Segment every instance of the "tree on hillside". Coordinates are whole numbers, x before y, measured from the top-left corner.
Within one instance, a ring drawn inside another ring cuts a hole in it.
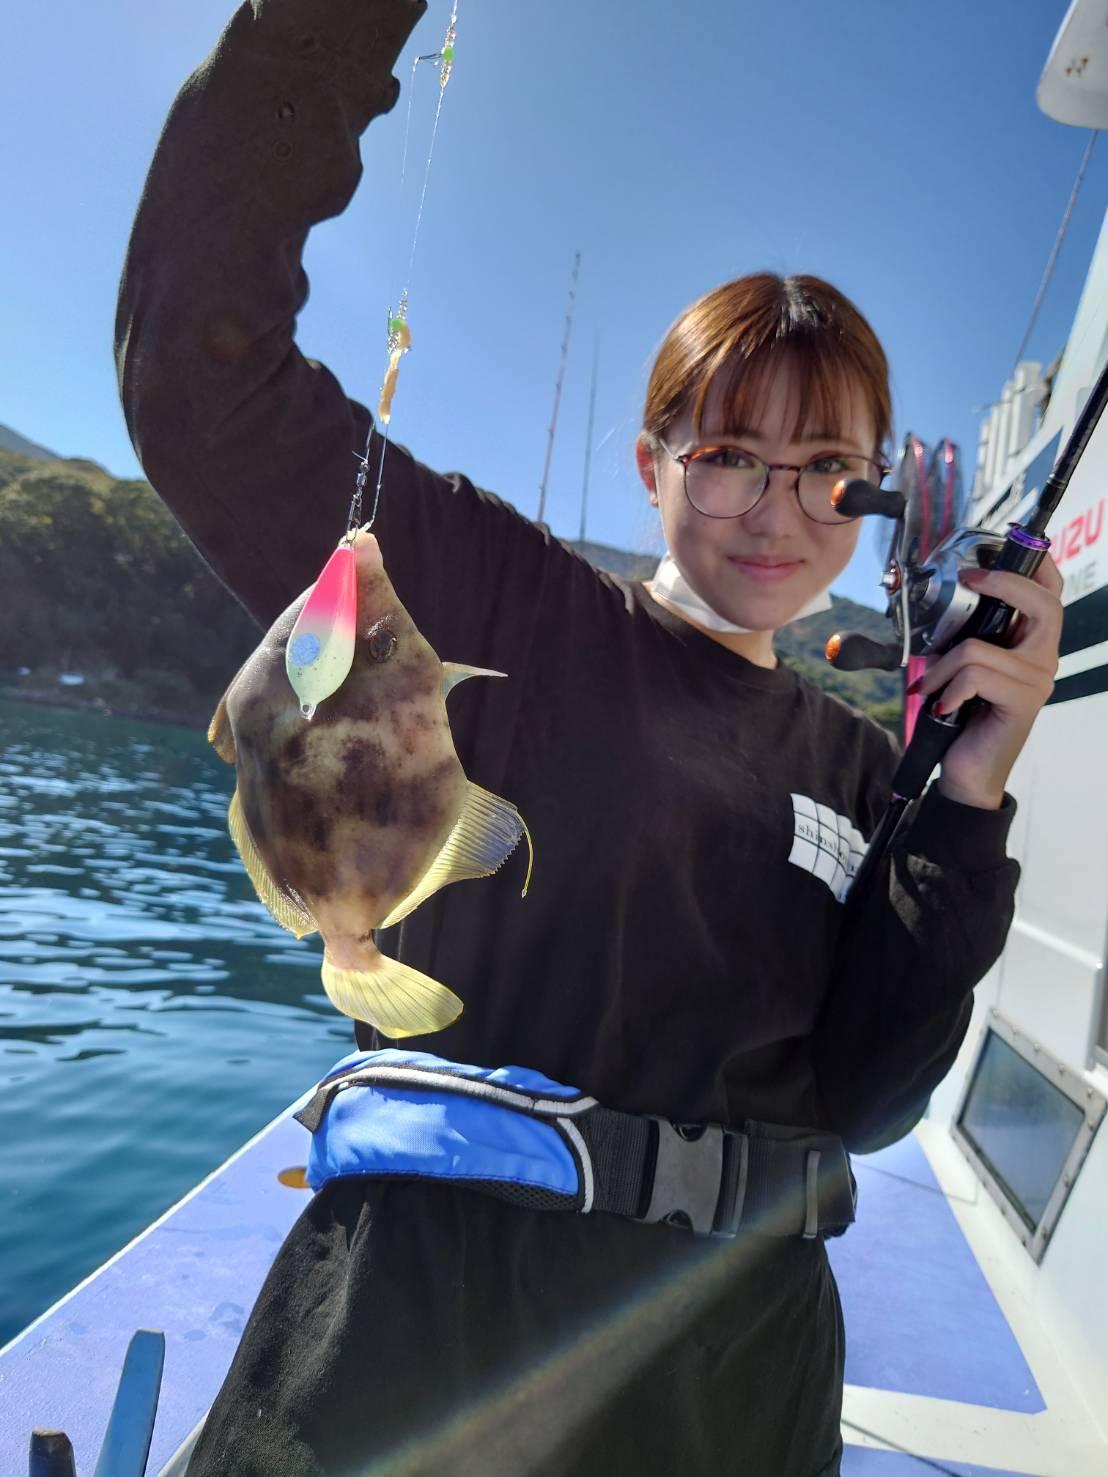
[[[111,667],[127,678],[141,671],[174,671],[197,696],[217,698],[233,671],[229,664],[247,655],[260,634],[254,624],[196,555],[167,510],[144,481],[115,481],[100,489],[82,473],[55,464],[20,475],[0,488],[0,584],[13,617],[0,625],[0,666],[55,667],[62,662],[87,671]]]

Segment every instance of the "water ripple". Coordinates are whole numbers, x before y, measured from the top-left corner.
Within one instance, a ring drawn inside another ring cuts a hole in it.
[[[321,993],[319,939],[296,940],[274,922],[257,899],[227,834],[226,813],[234,778],[200,733],[0,702],[0,1140],[5,1146],[6,1183],[20,1192],[5,1199],[0,1235],[5,1294],[0,1301],[0,1342],[14,1333],[155,1218],[351,1048],[351,1027]],[[52,1234],[64,1213],[66,1236]],[[75,1173],[83,1193],[71,1193]]]

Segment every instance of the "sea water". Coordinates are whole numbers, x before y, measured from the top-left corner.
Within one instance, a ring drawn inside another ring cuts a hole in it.
[[[257,899],[227,832],[226,814],[235,778],[199,731],[0,701],[0,1346],[142,1230],[353,1048],[352,1023],[334,1010],[321,990],[319,938],[297,941],[275,923]]]

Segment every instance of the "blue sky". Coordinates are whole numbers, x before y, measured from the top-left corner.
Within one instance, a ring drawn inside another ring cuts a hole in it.
[[[972,471],[980,413],[1009,375],[1088,135],[1052,122],[1036,109],[1035,89],[1066,0],[686,0],[460,1],[456,70],[446,96],[411,293],[416,347],[404,362],[393,434],[433,467],[461,470],[535,516],[574,251],[584,253],[547,513],[555,534],[577,536],[592,346],[599,337],[600,366],[588,536],[626,548],[660,548],[631,457],[650,361],[671,320],[700,293],[746,270],[815,271],[848,292],[874,325],[891,359],[898,432],[956,439]],[[116,288],[133,213],[164,116],[180,83],[210,48],[234,8],[222,0],[58,0],[21,9],[9,24],[0,129],[5,142],[6,229],[0,235],[0,421],[63,454],[90,456],[120,476],[140,474],[117,402],[111,344]],[[314,232],[305,258],[313,293],[297,329],[302,349],[330,365],[353,396],[373,403],[383,370],[382,314],[403,286],[435,90],[427,67],[415,92],[408,186],[398,191],[406,98],[362,140],[366,174],[350,209]],[[1108,144],[1096,150],[1028,356],[1050,360],[1066,336],[1108,197]],[[874,540],[864,535],[838,591],[876,604]],[[406,83],[411,54],[438,48],[450,0],[433,0],[397,70]]]

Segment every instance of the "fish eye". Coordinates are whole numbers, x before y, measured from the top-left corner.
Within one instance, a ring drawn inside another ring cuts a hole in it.
[[[368,631],[366,637],[370,659],[376,663],[383,663],[389,660],[394,653],[397,645],[397,638],[390,625],[387,616],[374,624]]]

